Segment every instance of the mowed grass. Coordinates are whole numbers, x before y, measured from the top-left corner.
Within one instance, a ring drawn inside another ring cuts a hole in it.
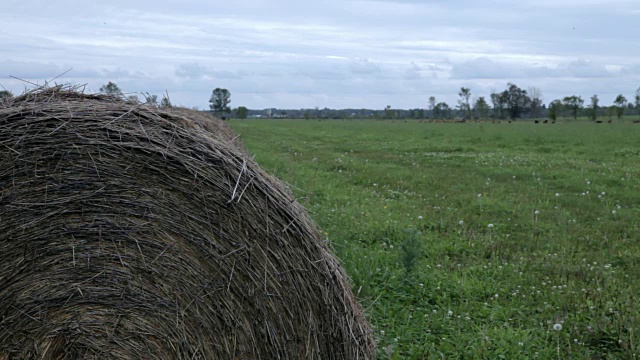
[[[290,184],[297,197],[310,211],[341,260],[373,326],[380,359],[637,359],[640,349],[640,159],[640,124],[445,124],[395,121],[342,121],[254,120],[230,122],[260,165]]]

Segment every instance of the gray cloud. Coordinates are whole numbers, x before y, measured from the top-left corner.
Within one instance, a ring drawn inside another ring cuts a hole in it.
[[[189,63],[183,64],[177,66],[175,74],[179,77],[186,78],[200,78],[206,75],[209,71],[206,67],[201,65],[198,63]]]
[[[241,79],[247,75],[244,71],[217,70],[213,70],[209,68],[198,63],[187,63],[185,64],[181,64],[176,67],[175,75],[180,78],[196,79],[197,78],[224,79],[222,80],[233,79]]]
[[[349,65],[349,69],[353,74],[364,75],[369,75],[379,73],[381,72],[381,67],[377,64],[368,59],[358,59],[353,61]]]
[[[616,77],[618,73],[607,70],[606,66],[591,61],[581,60],[572,61],[560,64],[555,67],[548,66],[500,62],[494,61],[487,58],[478,58],[473,60],[468,61],[454,65],[451,71],[451,77],[455,79],[497,79],[508,80],[538,78],[599,78]]]
[[[125,91],[171,92],[172,99],[185,105],[205,107],[212,88],[220,86],[230,88],[235,105],[290,107],[330,106],[413,107],[423,106],[429,94],[455,104],[460,85],[471,87],[474,95],[486,95],[493,89],[502,89],[509,80],[523,87],[535,86],[552,96],[570,93],[603,95],[603,99],[617,93],[632,93],[640,84],[640,48],[636,48],[640,2],[633,0],[541,0],[534,2],[495,1],[479,3],[475,1],[364,0],[312,2],[289,0],[226,2],[205,2],[194,0],[179,2],[124,1],[89,3],[73,0],[53,4],[40,1],[5,0],[0,17],[3,27],[0,38],[0,84],[18,92],[25,84],[7,76],[12,75],[41,83],[69,69],[74,69],[59,80],[87,84],[95,90],[108,81],[116,81]]]
[[[67,72],[67,77],[83,77],[83,78],[100,76],[100,72],[88,69],[75,69],[71,64],[62,64],[60,65],[52,63],[42,62],[18,61],[6,60],[4,61],[0,61],[0,77],[7,77],[12,76],[27,79],[37,79],[42,81],[55,78],[64,73]]]
[[[417,63],[412,62],[410,67],[406,70],[404,77],[405,80],[418,80],[422,78],[421,71],[422,73],[422,68],[416,64]]]

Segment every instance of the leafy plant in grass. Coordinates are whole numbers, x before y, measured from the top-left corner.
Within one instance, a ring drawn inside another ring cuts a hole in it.
[[[422,233],[415,229],[409,228],[405,230],[406,238],[400,245],[401,255],[401,261],[404,271],[406,281],[410,280],[412,273],[418,262],[421,255],[422,245]]]

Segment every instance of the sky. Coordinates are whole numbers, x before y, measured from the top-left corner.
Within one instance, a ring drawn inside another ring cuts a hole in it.
[[[172,104],[207,109],[212,90],[219,87],[230,90],[232,107],[246,106],[252,109],[277,108],[360,108],[383,109],[387,104],[395,108],[427,108],[429,96],[456,106],[460,87],[470,87],[473,98],[504,90],[510,81],[523,89],[538,88],[545,103],[570,95],[581,95],[587,104],[594,93],[599,96],[601,105],[609,105],[619,93],[632,100],[640,84],[640,0],[579,0],[496,1],[341,0],[305,1],[295,0],[123,1],[2,0],[0,21],[0,85],[18,95],[34,84],[55,83],[86,84],[86,91],[97,92],[102,85],[112,80],[126,93],[169,94]]]

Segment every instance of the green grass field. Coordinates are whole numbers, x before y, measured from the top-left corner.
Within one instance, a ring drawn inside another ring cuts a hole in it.
[[[636,359],[640,351],[640,232],[640,124],[446,124],[411,122],[267,120],[235,121],[230,122],[259,164],[291,185],[300,202],[306,206],[325,233],[353,281],[353,286],[373,326],[380,359]]]

